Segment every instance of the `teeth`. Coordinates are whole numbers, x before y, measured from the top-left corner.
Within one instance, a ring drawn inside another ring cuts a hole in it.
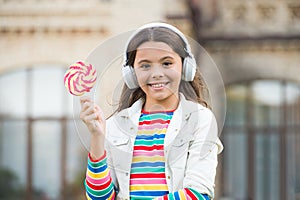
[[[152,87],[156,88],[163,87],[164,84],[152,84]]]

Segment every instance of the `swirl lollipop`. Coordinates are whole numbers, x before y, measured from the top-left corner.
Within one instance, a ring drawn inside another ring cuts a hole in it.
[[[96,69],[90,64],[86,64],[81,61],[79,61],[74,64],[70,66],[66,73],[64,77],[64,82],[65,86],[69,92],[73,95],[78,96],[80,96],[87,92],[91,92],[90,91],[96,82],[97,76]]]

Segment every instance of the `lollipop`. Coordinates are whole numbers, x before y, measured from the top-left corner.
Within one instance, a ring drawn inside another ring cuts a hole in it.
[[[69,92],[73,95],[80,96],[84,94],[85,92],[89,92],[92,88],[96,82],[97,76],[97,74],[95,68],[90,64],[85,64],[81,61],[79,61],[74,64],[70,66],[66,73],[64,77],[64,82],[65,86]]]

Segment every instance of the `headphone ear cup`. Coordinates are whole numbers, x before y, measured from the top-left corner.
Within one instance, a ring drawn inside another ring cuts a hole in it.
[[[182,79],[182,80],[189,81],[193,81],[195,76],[197,66],[196,62],[194,58],[190,56],[186,56],[188,57],[184,58],[183,64]]]
[[[134,89],[139,87],[138,83],[133,67],[128,65],[124,65],[126,66],[122,67],[122,73],[123,79],[125,83],[129,89]]]

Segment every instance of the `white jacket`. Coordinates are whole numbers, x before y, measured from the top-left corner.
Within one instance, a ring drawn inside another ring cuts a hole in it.
[[[165,162],[166,175],[169,192],[174,192],[186,187],[190,187],[201,193],[206,193],[212,198],[214,195],[214,186],[217,163],[217,154],[221,152],[223,147],[218,137],[217,123],[213,114],[210,110],[196,103],[186,100],[185,96],[180,93],[180,102],[178,107],[174,112],[166,133],[164,142]],[[105,145],[107,154],[107,160],[110,171],[117,193],[117,199],[129,199],[129,182],[134,142],[138,127],[138,123],[143,103],[140,99],[130,107],[118,113],[107,120],[106,130],[107,138]]]

